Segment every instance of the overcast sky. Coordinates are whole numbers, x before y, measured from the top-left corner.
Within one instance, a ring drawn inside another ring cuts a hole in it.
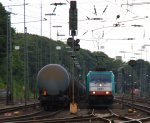
[[[150,4],[149,0],[77,0],[78,16],[78,34],[75,38],[80,39],[80,44],[82,49],[88,49],[91,51],[104,51],[108,56],[113,57],[122,55],[123,60],[137,59],[142,57],[142,59],[150,61],[150,46],[146,46],[142,54],[138,55],[132,55],[135,53],[141,53],[140,49],[141,49],[144,44],[150,44]],[[42,10],[41,7],[41,0],[26,0],[27,5],[26,6],[26,22],[27,32],[34,34],[41,35],[41,9],[42,11],[42,35],[50,38],[50,16],[46,16],[44,14],[53,13],[54,9],[56,16],[51,16],[51,38],[61,40],[65,43],[69,35],[69,28],[68,24],[69,18],[69,0],[42,0]],[[24,20],[24,8],[23,6],[24,0],[0,0],[1,3],[5,6],[6,10],[10,11],[15,14],[12,14],[12,25],[16,30],[18,32],[24,32],[24,26],[23,24]],[[54,5],[50,5],[50,4],[58,2],[66,3],[66,5],[56,6],[56,10]],[[57,37],[57,28],[59,34],[66,36],[61,36]],[[92,18],[102,18],[99,20],[92,20]],[[52,27],[54,26],[63,26],[60,28]],[[129,53],[123,53],[119,51],[124,51]],[[43,21],[45,17],[48,21]],[[130,58],[135,57],[137,58]]]

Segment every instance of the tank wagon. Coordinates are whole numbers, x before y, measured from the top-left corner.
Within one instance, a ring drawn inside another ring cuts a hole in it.
[[[86,77],[86,92],[89,106],[92,107],[94,106],[99,107],[107,107],[113,103],[114,95],[115,91],[114,78],[114,74],[110,71],[92,71],[88,72],[88,73]]]
[[[38,72],[37,79],[37,81],[39,94],[39,98],[42,108],[43,106],[45,110],[47,110],[53,107],[63,106],[64,105],[68,104],[71,99],[72,93],[72,79],[68,72],[67,71],[64,67],[58,64],[49,64],[45,66]],[[78,96],[83,96],[85,93],[85,86],[84,86],[80,83],[76,81],[75,82],[75,99],[77,99],[80,97]]]

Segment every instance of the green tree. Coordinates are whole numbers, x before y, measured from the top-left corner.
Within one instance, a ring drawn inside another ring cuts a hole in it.
[[[5,9],[4,8],[0,2],[0,64],[1,62],[6,55],[6,44],[7,36],[6,38],[7,32],[7,13]]]

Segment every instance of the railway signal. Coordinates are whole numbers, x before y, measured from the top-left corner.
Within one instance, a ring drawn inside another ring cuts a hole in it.
[[[73,38],[68,38],[67,40],[67,44],[72,48],[73,48],[74,51],[79,51],[80,47],[79,42],[81,41],[78,39],[74,40]]]
[[[71,32],[72,37],[73,36],[77,35],[77,14],[76,1],[70,1],[70,5],[69,14],[69,29]]]
[[[78,39],[77,38],[74,42],[74,51],[79,51],[80,47],[79,42],[81,41]]]
[[[73,36],[71,37],[73,38],[68,38],[67,43],[72,49],[72,55],[74,55],[74,51],[78,51],[80,49],[80,45],[78,44],[80,40],[79,39],[75,40],[74,41],[74,36],[78,35],[77,34],[77,14],[76,1],[70,1],[69,17],[69,35]],[[74,87],[74,64],[73,62],[72,66],[73,64],[72,69],[73,80],[72,85],[72,103],[70,103],[70,112],[74,114],[77,113],[77,103],[75,103],[74,96],[75,96],[74,93],[75,92]]]
[[[67,39],[67,43],[71,48],[72,46],[73,43],[71,43],[75,41],[74,40],[73,38],[69,38]]]

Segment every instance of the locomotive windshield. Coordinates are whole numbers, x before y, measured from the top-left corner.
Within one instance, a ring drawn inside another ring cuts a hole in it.
[[[90,82],[95,83],[101,82],[106,83],[111,82],[111,74],[94,74],[90,76]]]

